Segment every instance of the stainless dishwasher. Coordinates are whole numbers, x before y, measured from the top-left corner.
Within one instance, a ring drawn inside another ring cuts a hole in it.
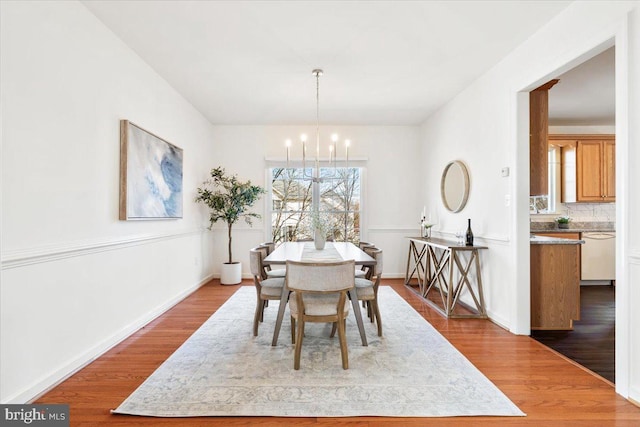
[[[615,232],[584,232],[581,239],[585,242],[581,248],[581,280],[607,280],[611,281],[615,280]]]

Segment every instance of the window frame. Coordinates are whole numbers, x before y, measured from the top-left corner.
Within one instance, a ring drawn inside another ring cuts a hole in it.
[[[273,197],[272,174],[271,170],[274,168],[283,168],[287,167],[294,168],[302,168],[302,161],[290,161],[287,166],[287,160],[265,159],[265,186],[266,194],[264,208],[264,237],[267,241],[271,241],[273,234],[272,225],[273,203]],[[360,176],[360,198],[359,221],[360,225],[358,235],[360,241],[365,241],[368,237],[366,232],[367,228],[367,215],[365,215],[367,206],[366,175],[367,174],[366,159],[350,159],[348,163],[348,167],[359,168]],[[328,159],[321,159],[320,163],[322,168],[333,167],[328,165]],[[345,167],[347,163],[343,160],[337,160],[336,167]],[[307,169],[315,167],[313,161],[308,161],[306,164]],[[312,204],[319,200],[319,195],[312,194]],[[312,191],[319,191],[319,185],[318,188]]]

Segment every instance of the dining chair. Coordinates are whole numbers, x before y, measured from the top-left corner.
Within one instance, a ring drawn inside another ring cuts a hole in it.
[[[253,327],[253,335],[257,337],[259,323],[263,321],[264,310],[269,300],[280,300],[284,288],[285,278],[267,278],[263,268],[263,263],[262,259],[265,252],[264,248],[260,247],[255,247],[250,250],[250,268],[253,278],[257,296]]]
[[[288,260],[286,264],[286,285],[290,291],[289,306],[291,316],[292,342],[295,346],[294,359],[294,369],[299,371],[302,344],[306,322],[331,323],[337,324],[343,370],[348,368],[348,353],[346,337],[346,318],[349,312],[350,303],[347,297],[347,291],[354,288],[355,279],[353,273],[355,266],[354,260],[350,260],[335,262],[300,262]]]
[[[368,278],[355,278],[355,282],[356,292],[358,300],[367,303],[367,311],[371,322],[376,321],[378,332],[378,336],[382,336],[382,325],[378,302],[378,290],[381,278],[383,267],[383,250],[373,247],[369,247],[364,249],[370,256],[376,260],[376,264],[371,267]]]
[[[375,245],[375,244],[367,242],[360,241],[358,244],[358,247],[362,250],[363,250],[368,247],[374,247]]]
[[[355,277],[358,278],[367,278],[369,267],[363,265],[355,268]],[[376,246],[372,243],[366,242],[360,242],[359,241],[358,246],[361,250],[365,251],[366,248],[374,247]]]
[[[274,269],[269,265],[263,263],[263,267],[266,274],[268,278],[284,278],[286,273],[286,269]],[[275,242],[264,242],[258,246],[266,248],[266,253],[265,257],[275,250]],[[263,260],[264,262],[264,257]]]

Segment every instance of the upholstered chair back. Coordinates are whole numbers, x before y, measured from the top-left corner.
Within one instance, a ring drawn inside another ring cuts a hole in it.
[[[351,289],[354,285],[354,274],[355,264],[353,260],[336,262],[305,262],[287,261],[286,283],[290,290],[315,291],[339,291],[347,289]]]

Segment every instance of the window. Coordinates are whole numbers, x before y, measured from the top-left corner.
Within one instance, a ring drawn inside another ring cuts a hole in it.
[[[556,212],[556,206],[560,203],[561,185],[560,179],[561,173],[560,151],[560,147],[549,145],[548,160],[548,183],[549,187],[548,192],[548,198],[547,213],[552,213]]]
[[[318,177],[314,168],[287,168],[277,167],[271,169],[271,232],[273,242],[293,241],[313,238],[313,230],[311,224],[311,212],[317,209],[331,224],[331,230],[328,237],[337,241],[360,242],[361,171],[358,167],[341,168],[320,168]]]
[[[561,202],[561,181],[560,183],[561,174],[560,147],[552,145],[550,145],[548,152],[548,194],[539,196],[530,196],[530,213],[537,214],[550,214],[554,213]]]

